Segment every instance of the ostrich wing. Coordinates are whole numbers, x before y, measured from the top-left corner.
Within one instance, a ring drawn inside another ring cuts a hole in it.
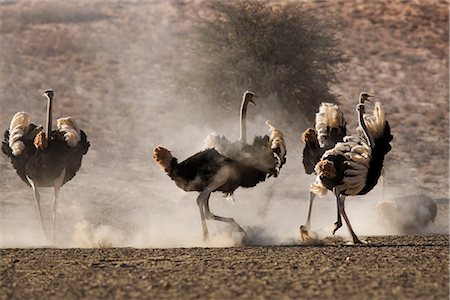
[[[205,145],[207,149],[214,149],[221,155],[227,158],[235,161],[247,167],[253,168],[264,173],[273,173],[272,169],[274,169],[276,162],[269,145],[269,138],[267,135],[263,137],[257,135],[254,139],[253,145],[248,144],[238,141],[231,143],[226,137],[212,134],[205,139]]]
[[[232,159],[239,160],[240,152],[245,144],[239,141],[235,142],[231,142],[224,136],[213,134],[209,134],[205,140],[205,149],[214,149],[220,154]]]
[[[346,123],[343,114],[339,108],[336,104],[328,103],[321,103],[318,114],[316,112],[315,127],[320,147],[326,150],[333,148],[336,143],[341,141],[346,134]]]
[[[23,142],[24,148],[22,152],[18,156],[13,155],[13,151],[9,145],[9,141],[10,133],[7,129],[4,134],[4,140],[2,143],[2,152],[8,156],[11,160],[13,166],[19,176],[27,185],[31,187],[31,186],[26,177],[25,167],[30,158],[33,156],[36,151],[36,149],[33,142],[37,134],[43,129],[42,126],[37,126],[31,123],[26,127],[24,128],[24,132],[22,136],[19,140]]]
[[[314,172],[314,168],[316,164],[320,159],[324,152],[324,150],[318,147],[313,148],[306,144],[303,150],[303,160],[302,160],[304,167],[305,171],[307,174],[311,174]]]
[[[52,132],[52,147],[56,148],[58,152],[59,152],[63,159],[64,167],[66,170],[66,174],[63,183],[65,183],[70,180],[75,176],[77,171],[80,169],[83,155],[87,154],[90,144],[84,131],[80,130],[80,139],[77,144],[73,147],[68,144],[66,140],[67,138],[64,131],[56,131],[56,130]]]

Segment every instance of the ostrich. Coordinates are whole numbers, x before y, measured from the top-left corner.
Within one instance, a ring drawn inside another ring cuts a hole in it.
[[[309,174],[313,173],[315,165],[319,162],[323,154],[328,150],[334,147],[336,143],[342,141],[346,134],[346,122],[342,112],[336,104],[328,103],[323,102],[320,106],[315,118],[315,131],[313,128],[309,128],[304,131],[301,138],[305,146],[303,150],[303,165],[306,173]],[[306,225],[301,226],[303,229],[310,228],[312,207],[315,196],[315,193],[310,192],[308,215]]]
[[[25,112],[19,112],[14,115],[11,122],[9,130],[6,130],[4,136],[5,138],[2,144],[2,150],[11,160],[12,164],[20,178],[33,190],[42,230],[45,232],[40,205],[40,200],[39,187],[54,187],[53,214],[53,225],[52,236],[54,240],[55,235],[57,200],[60,188],[68,181],[72,179],[81,166],[82,156],[86,154],[90,145],[84,132],[80,130],[74,119],[70,117],[64,117],[57,120],[57,130],[52,130],[52,107],[54,94],[52,90],[46,90],[43,95],[47,100],[47,122],[44,130],[41,125],[39,127],[31,123],[29,114]]]
[[[391,135],[389,123],[386,120],[384,111],[380,103],[376,102],[372,115],[365,115],[365,110],[364,101],[369,101],[370,94],[363,92],[360,96],[357,108],[359,119],[358,131],[356,135],[348,136],[344,138],[344,142],[335,144],[335,147],[325,152],[320,161],[316,164],[315,169],[317,176],[316,182],[311,185],[311,192],[315,194],[324,195],[328,190],[332,190],[336,196],[337,206],[337,220],[334,227],[333,234],[342,226],[341,216],[344,218],[354,243],[361,243],[352,228],[349,220],[345,211],[344,202],[346,196],[363,195],[372,190],[380,177],[383,166],[384,157],[391,149],[390,143],[394,137]],[[308,228],[301,226],[301,232],[304,239],[308,238]]]
[[[222,192],[232,197],[235,190],[239,187],[247,188],[256,186],[260,182],[264,181],[268,176],[277,175],[282,165],[279,161],[285,161],[286,152],[284,138],[282,132],[274,127],[268,122],[270,136],[255,137],[253,144],[249,145],[245,143],[246,135],[245,117],[247,104],[250,102],[249,97],[253,99],[254,93],[246,92],[243,98],[243,104],[241,108],[241,133],[240,140],[236,143],[230,143],[226,138],[217,136],[210,138],[209,148],[194,155],[179,163],[172,155],[170,151],[161,146],[154,147],[153,158],[175,183],[180,188],[186,191],[200,191],[197,201],[201,217],[203,232],[203,239],[208,241],[209,235],[206,220],[214,220],[228,223],[245,235],[245,230],[232,218],[221,217],[213,214],[209,208],[209,200],[211,193],[218,191]]]

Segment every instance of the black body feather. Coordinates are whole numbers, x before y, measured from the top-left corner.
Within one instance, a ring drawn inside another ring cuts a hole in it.
[[[372,150],[372,157],[369,164],[369,170],[367,176],[366,184],[364,188],[357,195],[362,195],[366,194],[373,189],[376,185],[381,174],[383,168],[384,158],[386,154],[392,149],[390,143],[393,139],[391,132],[389,123],[386,120],[385,126],[385,130],[383,136],[378,139],[374,140],[375,144],[374,148]]]
[[[223,156],[214,149],[208,149],[193,155],[180,163],[176,158],[172,158],[168,172],[169,177],[176,182],[178,187],[186,191],[203,191],[213,181],[214,177],[222,167],[229,167],[232,173],[227,182],[216,190],[226,193],[233,193],[239,187],[252,187],[265,180],[267,175],[266,173],[236,160]]]
[[[314,172],[314,168],[315,166],[322,156],[324,154],[325,150],[320,148],[318,144],[308,143],[306,143],[304,148],[303,151],[303,160],[302,160],[305,171],[307,174],[311,174]]]
[[[333,127],[327,126],[327,130],[326,139],[323,147],[320,146],[317,138],[306,142],[303,151],[303,157],[302,162],[306,173],[311,174],[315,172],[314,170],[315,166],[320,160],[324,153],[328,150],[332,149],[338,142],[342,142],[344,137],[346,136],[346,132],[345,121],[344,125],[337,128]]]

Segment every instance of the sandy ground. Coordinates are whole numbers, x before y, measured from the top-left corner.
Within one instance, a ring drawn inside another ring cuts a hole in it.
[[[449,299],[449,237],[445,235],[430,236],[400,236],[368,237],[369,244],[361,246],[347,245],[340,241],[329,241],[321,246],[287,246],[224,248],[193,248],[147,249],[118,248],[102,249],[0,249],[0,299],[62,299],[101,298],[196,299],[200,298],[229,299],[237,297],[255,299],[400,299]]]

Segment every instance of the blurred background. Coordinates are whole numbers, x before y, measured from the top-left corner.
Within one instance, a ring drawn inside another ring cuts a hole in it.
[[[219,215],[232,216],[248,230],[255,244],[291,244],[296,242],[299,226],[305,222],[309,194],[308,190],[315,177],[305,175],[301,160],[302,143],[299,135],[308,127],[312,127],[315,113],[322,101],[339,103],[345,115],[349,133],[353,133],[357,123],[355,108],[360,92],[367,91],[383,104],[394,135],[393,148],[385,160],[387,197],[396,197],[422,193],[433,199],[438,205],[437,221],[427,227],[416,228],[412,233],[448,233],[448,132],[449,128],[448,49],[448,1],[360,1],[253,1],[245,2],[184,0],[162,1],[0,1],[0,128],[6,131],[14,112],[27,111],[36,125],[45,123],[46,102],[42,96],[44,89],[51,88],[55,91],[54,118],[71,115],[88,136],[91,146],[76,177],[62,188],[59,199],[57,245],[64,247],[80,246],[93,247],[105,242],[114,246],[152,247],[202,246],[200,218],[195,200],[197,193],[184,193],[158,168],[151,157],[153,147],[160,144],[169,148],[181,160],[201,150],[206,136],[214,131],[236,141],[239,136],[239,111],[242,93],[251,89],[258,95],[257,106],[248,109],[249,136],[262,135],[268,131],[264,123],[268,118],[286,134],[288,159],[278,179],[271,178],[251,189],[238,189],[235,203],[230,205],[219,193],[211,198],[211,210]],[[18,178],[6,155],[0,156],[0,247],[45,245],[46,241],[40,232],[32,191]],[[357,234],[369,235],[406,233],[401,227],[383,224],[376,216],[375,204],[380,201],[381,191],[377,186],[368,196],[351,198],[347,201],[348,213]],[[312,227],[329,235],[328,227],[335,221],[335,200],[331,193],[315,202]],[[218,246],[234,245],[233,237],[222,234],[224,225],[210,222],[211,231],[218,234],[209,245]],[[52,190],[42,192],[43,214],[49,229],[51,224]],[[337,232],[347,237],[346,227]]]

